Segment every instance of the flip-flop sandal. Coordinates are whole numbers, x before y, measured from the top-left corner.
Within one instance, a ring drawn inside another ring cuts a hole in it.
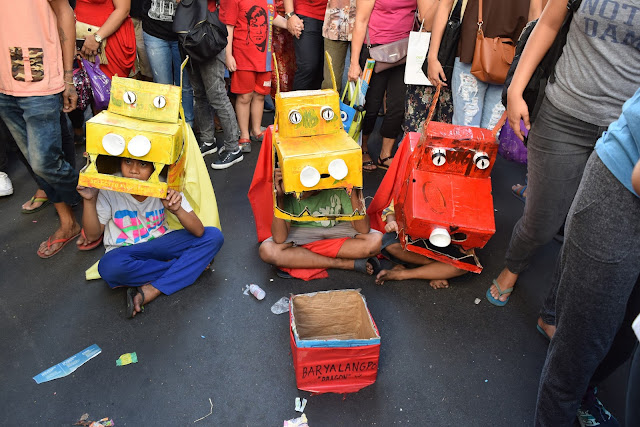
[[[547,340],[550,341],[551,339],[540,325],[536,325],[536,328],[539,333]]]
[[[278,269],[276,270],[276,274],[279,278],[286,279],[293,279],[294,277],[288,273],[280,269]]]
[[[393,161],[393,156],[391,156],[384,158],[384,159],[379,156],[377,162],[377,167],[382,168],[380,169],[388,170],[391,164],[387,165],[385,163],[390,160]]]
[[[50,236],[47,241],[47,251],[55,244],[62,243],[60,247],[50,254],[46,254],[38,249],[37,254],[38,256],[44,259],[50,258],[62,250],[70,241],[79,237],[81,233],[79,233],[67,239],[57,239],[52,241]]]
[[[133,314],[135,310],[134,299],[137,294],[142,294],[141,312],[144,312],[144,294],[139,287],[131,287],[127,289],[126,297],[127,307],[127,318],[134,318]]]
[[[509,297],[504,301],[494,298],[491,293],[491,286],[486,293],[486,297],[491,304],[502,307],[502,306],[506,305],[510,297]],[[513,292],[513,287],[503,290],[500,287],[500,286],[494,278],[493,283],[498,291],[500,297],[505,294],[509,294]]]
[[[371,172],[376,171],[377,167],[372,159],[368,161],[363,161],[362,166],[362,170],[366,172]],[[362,153],[363,157],[365,155],[369,155],[369,151],[363,151]],[[370,166],[374,166],[371,169]]]
[[[521,186],[517,189],[512,189],[511,191],[513,195],[524,203],[526,202],[526,197],[524,194],[526,190],[528,185],[527,186],[526,184]]]
[[[354,263],[354,270],[368,275],[367,267],[368,262],[373,268],[373,273],[370,275],[377,275],[381,270],[381,266],[379,260],[375,257],[369,257],[371,258],[356,259]]]
[[[264,136],[264,132],[263,130],[260,134],[256,135],[250,135],[250,141],[254,143],[259,143],[263,141]]]
[[[24,214],[32,214],[40,211],[45,208],[50,204],[51,204],[50,200],[46,197],[37,197],[33,196],[30,200],[29,202],[32,206],[34,202],[35,203],[42,203],[41,205],[33,209],[25,209],[23,208],[21,212]]]
[[[94,249],[100,245],[102,243],[104,235],[102,235],[95,241],[87,244],[87,243],[81,245],[77,245],[78,250],[84,251],[88,251]],[[80,234],[85,240],[85,242],[87,238],[84,229],[82,229]]]

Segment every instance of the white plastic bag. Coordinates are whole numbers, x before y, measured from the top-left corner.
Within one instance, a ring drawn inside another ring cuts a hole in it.
[[[431,33],[427,32],[422,32],[422,24],[419,32],[411,31],[409,37],[407,56],[404,80],[405,84],[418,85],[432,85],[422,70],[422,66],[426,57],[429,45]]]

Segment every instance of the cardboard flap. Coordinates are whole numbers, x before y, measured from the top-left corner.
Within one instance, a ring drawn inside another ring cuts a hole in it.
[[[301,340],[363,340],[379,338],[379,334],[374,326],[363,297],[358,290],[340,290],[297,295],[291,298],[292,308],[292,320],[295,324],[296,334]]]

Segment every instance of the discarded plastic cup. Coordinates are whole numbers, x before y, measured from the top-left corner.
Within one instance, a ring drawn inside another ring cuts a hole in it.
[[[263,300],[264,299],[266,295],[265,291],[261,289],[258,285],[253,284],[249,284],[249,291],[255,298],[259,300]]]
[[[275,314],[281,314],[285,313],[289,311],[289,298],[285,297],[283,297],[275,303],[271,308],[271,311]]]

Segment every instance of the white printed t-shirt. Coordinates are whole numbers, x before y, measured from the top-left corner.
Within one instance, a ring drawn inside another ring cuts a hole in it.
[[[106,252],[122,246],[128,246],[157,238],[171,231],[166,222],[164,206],[159,198],[148,197],[142,202],[137,201],[131,194],[104,190],[99,190],[96,208],[100,223],[105,225],[104,238],[104,244]],[[193,210],[185,196],[181,192],[182,198],[181,206],[187,213]]]

